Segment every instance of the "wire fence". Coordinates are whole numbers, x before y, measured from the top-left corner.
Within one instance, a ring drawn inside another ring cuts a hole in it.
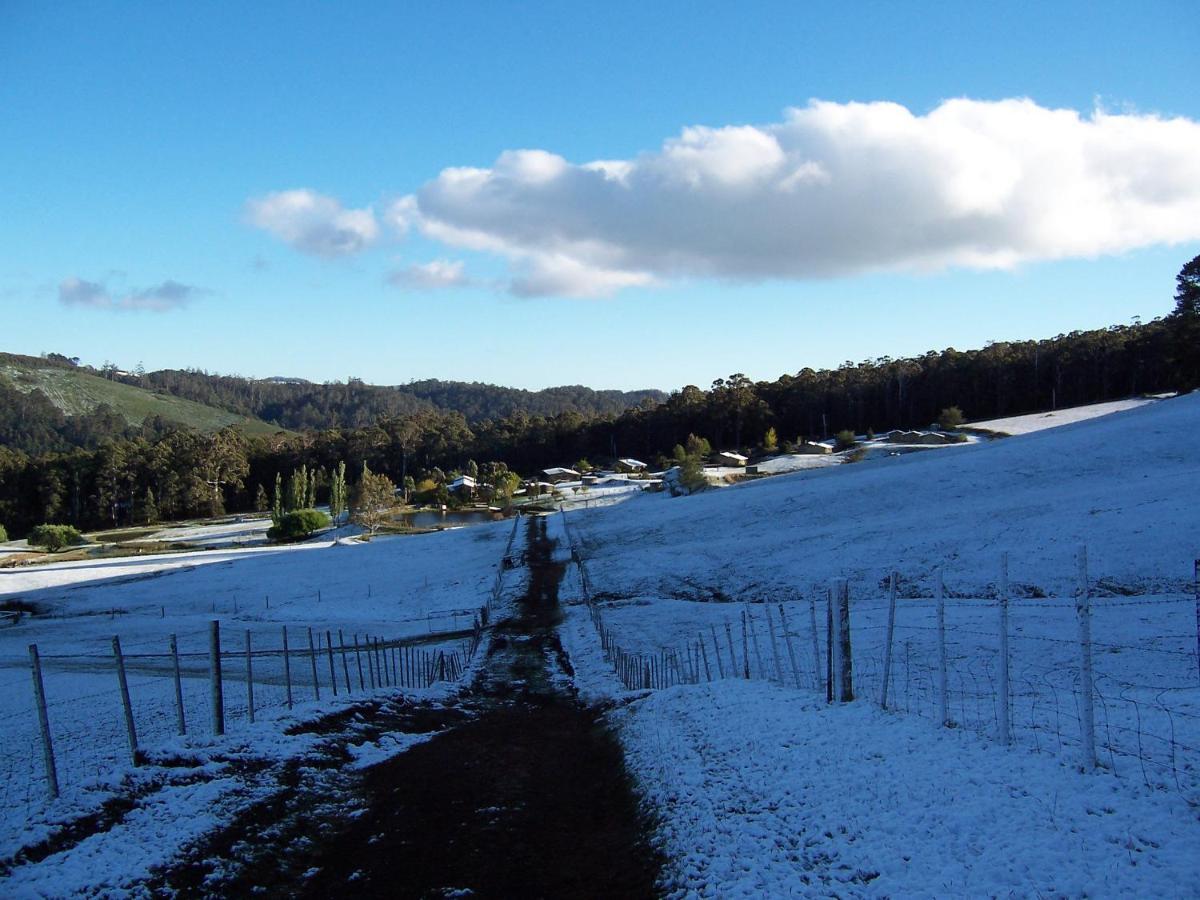
[[[44,653],[30,644],[30,668],[23,678],[12,677],[0,682],[0,690],[31,692],[28,703],[0,716],[5,751],[0,760],[0,800],[7,809],[32,809],[63,792],[113,785],[134,766],[150,763],[169,765],[175,756],[188,758],[190,745],[181,738],[216,738],[305,703],[371,695],[376,692],[423,688],[460,679],[479,648],[488,622],[490,600],[465,628],[416,637],[397,638],[340,629],[280,626],[276,629],[225,627],[216,619],[204,630],[127,643],[114,636],[111,653]]]
[[[681,624],[667,630],[674,636],[666,645],[636,638],[633,629],[613,626],[620,605],[596,601],[587,565],[565,516],[564,524],[589,612],[606,658],[626,689],[659,689],[726,678],[759,679],[824,695],[830,703],[858,699],[901,713],[921,716],[945,727],[971,730],[1001,743],[1067,757],[1084,768],[1098,766],[1152,788],[1179,791],[1192,805],[1200,805],[1200,588],[1192,595],[1096,597],[1081,554],[1078,588],[1070,598],[1014,598],[1007,595],[1007,559],[1002,560],[992,597],[970,597],[946,589],[939,571],[930,594],[894,573],[853,595],[843,579],[786,602],[705,603],[690,637],[680,637]]]

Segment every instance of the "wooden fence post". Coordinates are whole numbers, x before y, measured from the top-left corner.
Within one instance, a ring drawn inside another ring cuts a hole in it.
[[[810,618],[811,638],[814,666],[814,687],[819,693],[822,687],[821,664],[819,637],[817,626],[815,593],[810,595],[810,602],[809,606]]]
[[[1086,548],[1080,546],[1077,557],[1077,574],[1078,584],[1075,603],[1077,616],[1080,651],[1080,720],[1083,749],[1083,768],[1088,771],[1096,766],[1093,699],[1094,681],[1093,675],[1090,603]]]
[[[333,695],[336,698],[338,694],[334,656],[332,644],[331,631],[327,629],[326,634],[326,648]]]
[[[827,703],[833,703],[835,698],[834,683],[834,673],[835,669],[834,660],[834,628],[833,593],[832,589],[827,589],[826,642],[825,666],[826,670],[826,693]]]
[[[211,620],[209,631],[209,639],[210,683],[213,733],[218,736],[223,735],[225,730],[220,648],[220,631],[219,621]]]
[[[935,573],[935,592],[938,650],[939,694],[939,720],[941,725],[949,727],[948,688],[948,669],[945,622],[944,573],[942,569],[938,568]]]
[[[849,580],[844,578],[838,581],[838,598],[837,625],[839,644],[839,659],[840,665],[839,676],[840,702],[850,702],[854,700],[853,681],[853,665],[849,602]]]
[[[118,635],[112,638],[112,645],[122,704],[131,759],[134,766],[139,766],[139,756],[137,734],[122,652]]]
[[[724,666],[721,657],[720,649],[716,631],[714,625],[710,625],[712,641],[714,645],[714,649],[719,677],[724,680],[725,675]]]
[[[32,680],[41,736],[44,766],[50,795],[52,799],[57,799],[60,793],[47,710],[47,706],[39,654],[36,643],[28,646],[31,663]]]
[[[712,682],[712,677],[706,650],[704,647],[702,631],[698,636],[698,645],[703,661],[705,675],[708,682]]]
[[[245,629],[245,653],[246,683],[248,710],[248,719],[250,723],[255,723],[255,710],[252,653],[251,637],[251,633],[250,629]]]
[[[775,668],[776,680],[778,684],[783,685],[783,674],[775,628],[771,617],[769,604],[764,604],[765,616],[768,624],[769,636]]]
[[[353,634],[353,643],[360,686],[360,691],[365,689],[365,685],[362,661],[360,649],[358,641],[357,634]]]
[[[286,702],[289,710],[293,709],[293,698],[289,647],[288,640],[287,625],[282,626],[283,652],[283,660],[286,691]]]
[[[782,602],[778,606],[781,623],[781,627],[785,644],[788,654],[794,682],[797,689],[801,689],[801,681],[795,653],[787,626],[785,611]]]
[[[1010,711],[1010,671],[1008,553],[1003,551],[1000,559],[998,602],[999,610],[999,741],[1006,746],[1012,742]]]
[[[730,657],[730,672],[732,677],[737,677],[738,667],[734,644],[732,636],[732,626],[727,620],[724,624],[726,633],[728,650]]]
[[[749,632],[755,655],[755,662],[757,666],[759,674],[764,680],[769,680],[769,676],[763,663],[756,628],[748,600],[745,604],[746,615],[749,626]]]
[[[178,731],[181,736],[186,735],[186,724],[182,686],[180,662],[176,635],[172,633],[169,637],[169,651],[172,658],[177,725]]]
[[[352,688],[347,656],[347,649],[344,640],[343,630],[339,628],[339,646],[347,695],[352,693]]]
[[[316,700],[320,701],[320,692],[317,661],[317,656],[312,628],[308,626],[307,631],[311,671],[315,697]]]
[[[744,608],[742,614],[742,623],[743,637],[742,641],[743,647],[743,670],[744,678],[748,680],[751,678],[751,670],[749,656],[749,646],[747,614]]]
[[[892,665],[892,658],[898,586],[898,572],[892,571],[889,578],[889,604],[888,619],[886,631],[884,660],[880,702],[881,709],[887,709],[889,685]]]

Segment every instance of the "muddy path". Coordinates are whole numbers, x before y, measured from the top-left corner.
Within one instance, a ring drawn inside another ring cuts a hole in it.
[[[293,788],[212,838],[190,863],[165,874],[157,887],[184,895],[204,896],[254,893],[266,896],[327,897],[348,889],[357,897],[651,897],[661,861],[648,843],[652,824],[641,812],[617,742],[595,709],[580,704],[569,685],[570,665],[555,629],[562,617],[558,594],[566,563],[557,561],[544,517],[529,518],[524,558],[529,584],[509,616],[496,625],[485,658],[472,684],[444,709],[425,713],[443,729],[427,740],[351,778],[320,776],[321,766],[299,766]],[[362,725],[412,732],[429,724],[410,720],[417,708],[401,703],[383,706]],[[339,753],[330,751],[327,768],[337,771]]]

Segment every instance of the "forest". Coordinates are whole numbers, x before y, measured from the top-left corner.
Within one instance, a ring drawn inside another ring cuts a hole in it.
[[[17,538],[41,522],[93,528],[167,518],[245,511],[260,508],[276,477],[303,466],[318,473],[318,500],[327,498],[329,474],[343,461],[352,479],[365,465],[401,484],[449,478],[473,461],[503,463],[520,474],[586,457],[596,463],[626,455],[664,464],[673,447],[695,434],[718,448],[755,452],[769,427],[783,440],[825,437],[847,428],[855,432],[929,426],[944,407],[959,406],[974,421],[1152,393],[1193,390],[1200,382],[1200,265],[1199,256],[1181,269],[1173,312],[1161,319],[1028,341],[991,343],[977,350],[945,349],[903,359],[882,358],[821,370],[805,368],[772,381],[755,382],[738,373],[715,381],[707,390],[688,385],[658,403],[650,396],[623,410],[585,413],[570,409],[547,415],[522,409],[474,420],[462,411],[438,409],[438,382],[426,382],[416,408],[367,414],[378,406],[354,399],[359,391],[373,397],[374,388],[358,383],[320,386],[328,398],[316,418],[327,426],[266,437],[248,437],[232,427],[207,435],[151,420],[136,430],[101,408],[84,417],[65,417],[37,394],[0,394],[0,522]],[[302,384],[278,385],[192,373],[159,373],[158,389],[190,391],[192,399],[229,404],[244,390],[245,411],[265,411],[285,397],[313,397]],[[325,416],[349,416],[355,424],[330,426]],[[205,384],[221,385],[202,397]]]

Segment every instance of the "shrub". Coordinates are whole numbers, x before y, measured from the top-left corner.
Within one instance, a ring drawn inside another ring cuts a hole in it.
[[[848,429],[839,432],[835,437],[835,444],[834,449],[837,451],[843,451],[852,449],[857,446],[856,436],[853,431]]]
[[[83,539],[81,534],[74,526],[64,525],[43,524],[35,527],[30,531],[27,539],[30,546],[39,546],[53,552],[70,545],[82,543]]]
[[[328,515],[322,511],[311,509],[300,509],[285,513],[281,518],[278,524],[270,528],[267,533],[269,539],[280,541],[285,541],[302,539],[311,535],[315,532],[330,525],[331,521]]]
[[[0,524],[0,543],[6,542],[8,540],[8,536],[6,530],[2,524]]]
[[[952,406],[942,410],[938,418],[938,425],[943,430],[951,430],[960,427],[964,421],[964,415],[960,408],[956,406]]]

